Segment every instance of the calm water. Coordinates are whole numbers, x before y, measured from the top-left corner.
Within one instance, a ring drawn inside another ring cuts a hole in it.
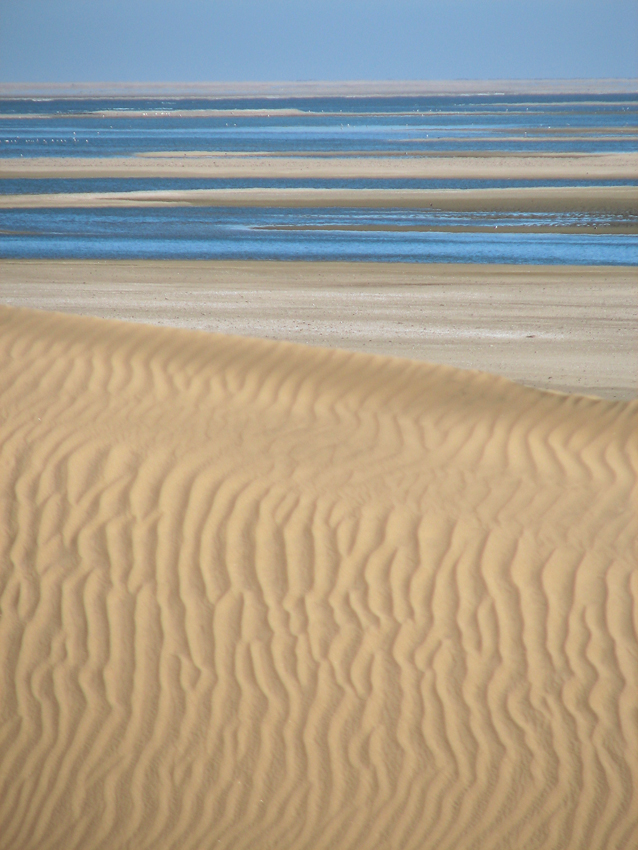
[[[510,96],[432,97],[376,97],[149,100],[135,99],[90,99],[0,100],[0,133],[3,156],[121,156],[154,151],[321,151],[337,154],[350,151],[486,150],[517,151],[627,151],[635,149],[638,105],[634,94],[598,96],[536,96],[532,99]],[[227,115],[234,110],[243,111],[243,115]]]
[[[208,151],[321,152],[325,154],[439,151],[617,152],[637,149],[638,99],[631,95],[606,96],[550,96],[392,97],[216,99],[0,99],[0,158],[41,156],[125,156],[151,152]],[[403,210],[333,209],[171,208],[0,210],[0,257],[128,257],[342,259],[429,262],[488,262],[638,264],[638,237],[626,235],[533,232],[533,228],[635,223],[635,217],[566,214],[480,214]],[[637,185],[636,181],[422,180],[114,179],[0,180],[0,194],[151,191],[173,189],[273,187],[412,189],[518,188],[533,186]],[[494,227],[531,227],[528,233],[497,233]],[[450,227],[490,228],[480,233],[445,232]],[[431,232],[413,232],[415,227],[429,227]],[[382,228],[409,228],[400,232]]]
[[[360,189],[463,189],[589,186],[638,186],[638,180],[499,180],[477,179],[425,179],[403,178],[392,179],[376,178],[337,179],[233,178],[200,179],[190,178],[120,178],[0,179],[0,195],[24,194],[115,192],[172,190],[252,188],[327,188]]]
[[[114,209],[4,210],[0,216],[0,243],[3,257],[151,258],[369,260],[417,262],[498,262],[502,263],[635,264],[638,260],[638,236],[522,233],[379,232],[339,230],[343,226],[376,227],[460,226],[484,221],[466,214],[440,212],[426,217],[421,211],[391,210],[221,208],[189,207],[181,208]],[[543,218],[537,214],[499,215],[491,217],[491,226],[499,222],[502,227],[538,222]]]

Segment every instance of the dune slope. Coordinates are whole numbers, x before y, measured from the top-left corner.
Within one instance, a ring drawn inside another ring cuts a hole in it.
[[[9,308],[0,308],[0,850],[71,848],[380,848],[553,848],[632,848],[638,844],[638,612],[636,477],[638,466],[638,404],[532,390],[489,375],[386,357]]]

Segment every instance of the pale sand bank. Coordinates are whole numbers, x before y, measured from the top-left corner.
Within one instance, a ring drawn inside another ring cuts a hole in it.
[[[94,848],[312,850],[499,850],[519,848],[628,850],[638,844],[638,743],[637,542],[638,405],[536,391],[488,375],[397,359],[2,307],[0,314],[0,741],[0,844],[3,850],[90,850]]]
[[[492,372],[534,386],[622,399],[638,396],[638,269],[624,267],[465,265],[298,262],[139,261],[0,261],[0,301],[6,304],[241,335],[277,339],[405,357]]]
[[[559,179],[563,180],[590,179],[607,180],[638,179],[638,153],[578,154],[503,154],[491,152],[466,156],[450,152],[425,154],[421,156],[341,156],[257,154],[225,154],[217,152],[178,152],[149,154],[122,158],[62,157],[0,158],[0,178],[97,178],[120,177],[259,178],[390,179],[394,178],[433,179]]]
[[[426,190],[420,189],[258,188],[173,190],[79,193],[53,193],[0,195],[0,208],[125,207],[209,206],[215,207],[322,208],[330,207],[392,209],[424,209],[466,211],[503,211],[596,212],[638,216],[638,190],[634,187],[582,187],[527,187],[523,188]]]

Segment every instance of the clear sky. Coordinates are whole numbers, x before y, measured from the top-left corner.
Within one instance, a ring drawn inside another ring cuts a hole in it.
[[[373,79],[434,79],[638,77],[638,0],[0,0],[0,82],[326,80]]]

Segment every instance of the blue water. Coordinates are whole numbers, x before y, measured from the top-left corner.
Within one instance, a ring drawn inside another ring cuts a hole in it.
[[[340,233],[297,234],[279,233],[266,239],[256,237],[241,239],[216,238],[213,246],[209,240],[188,238],[177,240],[152,239],[138,240],[122,237],[103,239],[98,236],[84,238],[68,237],[57,241],[35,238],[31,240],[29,255],[47,259],[63,258],[118,259],[233,259],[273,260],[341,260],[397,262],[552,264],[595,265],[636,265],[638,243],[634,238],[631,243],[619,236],[602,236],[594,240],[585,236],[574,235],[567,241],[559,235],[510,234],[481,236],[480,240],[467,233],[442,234],[438,233],[406,234]],[[3,257],[24,258],[23,243],[10,237],[4,241]]]
[[[326,155],[491,151],[590,153],[635,150],[638,137],[638,99],[635,95],[519,96],[477,96],[206,99],[69,98],[0,100],[0,159],[61,156],[108,157],[183,151],[267,152],[285,154],[317,152]],[[636,225],[638,215],[580,214],[523,214],[444,212],[431,210],[154,208],[0,209],[0,257],[339,259],[394,261],[604,264],[638,264],[638,237],[630,235],[532,232],[536,228],[616,224]],[[75,192],[114,192],[224,188],[454,189],[638,185],[638,181],[386,179],[266,179],[86,178],[82,179],[0,179],[0,195]],[[367,227],[429,227],[431,232],[363,231]],[[134,116],[131,111],[176,111],[189,115]],[[497,232],[497,228],[528,226],[532,231],[522,234]],[[445,232],[449,228],[484,228],[478,233]],[[220,110],[243,110],[241,115],[219,115]],[[198,110],[219,110],[214,115],[198,115]],[[253,115],[245,110],[265,110],[271,114]],[[295,115],[281,114],[285,109],[299,110]]]
[[[0,99],[0,133],[2,156],[124,156],[145,152],[196,151],[318,151],[327,153],[436,150],[456,151],[475,150],[573,152],[626,151],[635,149],[638,102],[635,94],[608,96],[537,96],[530,98],[507,96],[435,97],[375,97],[147,100],[141,99],[53,99],[44,101]],[[271,115],[130,117],[129,111],[267,109]],[[285,109],[299,110],[302,114],[290,116],[280,114]],[[103,110],[117,110],[119,117],[99,115]],[[581,137],[576,139],[555,137],[572,133]]]
[[[186,178],[87,178],[25,179],[0,179],[0,195],[111,192],[209,189],[270,188],[408,189],[459,189],[594,186],[638,186],[638,180],[500,180],[478,179],[425,179],[405,178],[385,179],[381,178],[367,179],[363,178],[349,179],[324,178],[310,179],[262,178],[222,178],[208,179]]]
[[[426,226],[509,225],[542,223],[542,215],[531,213],[516,215],[493,214],[487,223],[482,216],[453,212],[449,213],[405,210],[291,209],[181,207],[136,209],[47,209],[3,210],[0,219],[0,255],[6,258],[94,258],[348,260],[423,262],[481,262],[549,264],[638,264],[638,236],[610,235],[515,233],[404,232],[340,230],[339,226]],[[560,224],[570,223],[566,213]],[[307,229],[278,229],[302,227]]]

